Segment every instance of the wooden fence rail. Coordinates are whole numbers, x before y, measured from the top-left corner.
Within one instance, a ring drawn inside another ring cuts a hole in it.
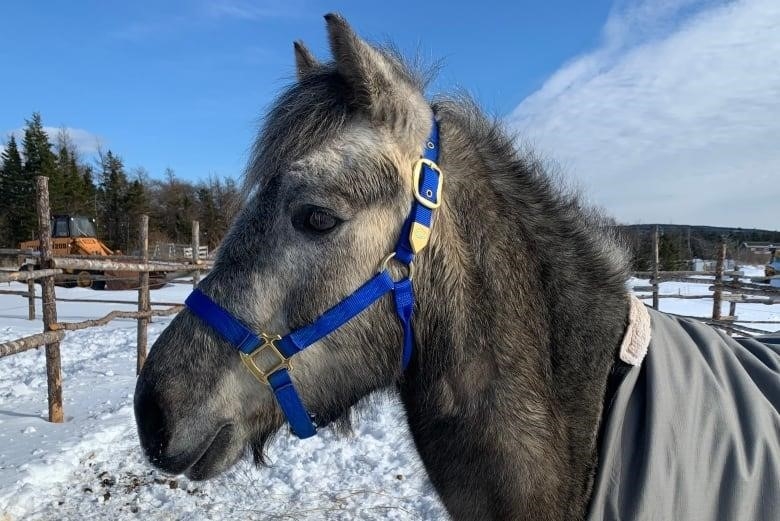
[[[82,256],[54,257],[52,248],[48,183],[47,177],[36,177],[36,210],[38,221],[39,251],[4,249],[0,250],[0,255],[7,256],[17,255],[35,258],[39,269],[15,272],[0,272],[0,282],[27,281],[28,285],[27,291],[0,290],[0,294],[27,295],[29,303],[29,320],[35,319],[35,300],[40,299],[42,303],[43,332],[36,334],[0,343],[0,358],[45,346],[49,413],[49,421],[57,423],[64,421],[60,351],[60,342],[65,338],[65,332],[106,325],[109,321],[121,318],[137,320],[137,373],[141,370],[146,357],[148,337],[148,324],[151,317],[171,315],[181,310],[183,306],[179,303],[151,302],[149,272],[161,271],[190,275],[195,286],[199,280],[201,271],[210,269],[212,263],[198,258],[197,253],[193,254],[192,262],[162,262],[150,260],[148,248],[148,215],[141,216],[140,229],[141,257],[117,256],[98,258]],[[66,271],[124,271],[138,274],[138,299],[134,301],[103,299],[56,298],[55,290],[55,276],[64,276]],[[131,304],[137,305],[137,311],[112,311],[103,317],[71,323],[58,321],[56,300],[76,302]],[[35,294],[35,280],[41,281],[42,293],[40,297]],[[198,253],[198,236],[193,237],[193,251]],[[193,222],[193,233],[199,233],[199,226]],[[161,305],[170,306],[164,309],[151,309]]]
[[[751,335],[767,332],[742,325],[740,323],[780,324],[780,320],[754,321],[739,321],[736,315],[736,307],[738,303],[754,303],[771,304],[780,303],[780,290],[769,286],[741,281],[745,274],[738,270],[728,271],[724,269],[727,251],[725,241],[721,241],[717,250],[715,271],[660,271],[657,230],[653,237],[654,254],[653,271],[634,272],[633,276],[640,279],[649,279],[650,285],[635,285],[632,290],[642,292],[650,292],[650,295],[638,295],[639,299],[652,299],[654,308],[658,310],[660,299],[713,299],[711,318],[692,317],[732,333]],[[659,286],[663,282],[671,281],[701,284],[708,284],[708,290],[713,293],[692,295],[672,294],[660,294]],[[729,302],[729,315],[722,316],[722,302]],[[730,276],[730,281],[724,278]]]
[[[0,282],[28,281],[28,292],[0,290],[0,293],[27,295],[29,303],[29,319],[35,319],[35,299],[41,299],[43,314],[43,332],[33,335],[0,343],[0,357],[16,354],[45,345],[49,411],[49,422],[60,422],[64,420],[60,352],[60,344],[66,332],[100,326],[118,318],[137,319],[137,372],[141,370],[147,354],[148,324],[151,317],[170,315],[179,311],[183,305],[175,303],[151,302],[149,295],[149,272],[163,271],[190,276],[194,287],[200,279],[200,272],[209,269],[212,263],[198,258],[199,224],[193,221],[193,252],[191,262],[161,262],[149,260],[148,243],[148,216],[141,216],[140,231],[141,257],[126,256],[107,258],[69,257],[54,257],[52,251],[48,189],[48,180],[44,177],[36,177],[36,209],[40,242],[40,251],[2,249],[0,255],[25,255],[37,258],[40,270],[19,272],[0,272]],[[714,298],[712,318],[693,317],[736,334],[753,334],[764,331],[735,323],[736,302],[748,302],[746,295],[769,295],[766,291],[754,284],[747,286],[740,282],[741,273],[737,271],[729,272],[723,269],[726,252],[724,244],[719,250],[717,268],[714,272],[677,271],[673,272],[660,272],[658,249],[658,233],[654,235],[655,260],[652,272],[635,272],[636,278],[650,278],[650,286],[637,286],[637,291],[652,291],[651,295],[639,297],[653,299],[653,307],[657,309],[661,298]],[[56,299],[54,277],[63,275],[64,270],[124,271],[138,273],[138,301],[86,299]],[[76,302],[89,302],[125,304],[137,304],[137,311],[112,311],[103,317],[72,323],[58,322],[56,300]],[[715,282],[711,287],[714,295],[664,295],[659,292],[659,283],[672,280],[706,284]],[[720,316],[720,304],[723,300],[730,303],[730,316]],[[35,279],[42,282],[42,293],[40,297],[35,295]],[[780,300],[780,292],[772,290],[772,301]],[[745,321],[745,323],[780,323],[769,321]],[[151,309],[156,305],[167,305],[167,309]],[[723,276],[729,276],[732,280],[724,281]],[[692,278],[704,276],[713,278]]]
[[[1,343],[0,344],[0,357],[4,357],[31,349],[40,347],[40,346],[64,339],[64,331],[49,331]]]
[[[36,280],[55,275],[62,274],[64,270],[58,269],[43,269],[41,270],[9,272],[0,272],[0,283],[6,282],[21,281]]]

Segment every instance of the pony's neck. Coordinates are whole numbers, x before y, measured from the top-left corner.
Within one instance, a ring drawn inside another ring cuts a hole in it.
[[[497,129],[477,115],[452,103],[436,107],[441,120],[442,144],[441,165],[445,173],[444,205],[436,218],[430,250],[420,257],[417,276],[418,312],[414,322],[419,351],[402,389],[412,430],[435,485],[446,501],[449,476],[437,476],[437,449],[417,435],[434,427],[440,432],[481,428],[501,436],[482,440],[490,450],[482,456],[502,483],[523,483],[526,488],[504,491],[521,498],[523,516],[538,511],[544,520],[550,512],[560,511],[563,517],[580,514],[588,497],[606,381],[626,324],[627,308],[624,264],[619,250],[580,208],[576,202],[559,194],[538,166],[516,157],[511,144]]]

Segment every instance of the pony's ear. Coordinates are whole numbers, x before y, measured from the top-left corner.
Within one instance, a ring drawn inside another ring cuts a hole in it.
[[[424,102],[422,94],[399,63],[387,56],[358,37],[343,17],[337,14],[330,13],[325,15],[331,50],[334,56],[337,71],[346,81],[352,92],[353,101],[361,108],[366,110],[373,117],[388,122],[407,119],[408,112],[415,109],[409,106],[416,102]]]
[[[320,64],[314,56],[304,44],[299,40],[294,42],[294,50],[296,66],[296,72],[298,80],[300,80],[312,71],[320,67]]]

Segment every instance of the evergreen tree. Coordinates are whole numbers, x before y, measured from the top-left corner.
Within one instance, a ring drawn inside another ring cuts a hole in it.
[[[47,134],[44,130],[40,114],[36,112],[32,115],[31,119],[26,121],[27,126],[24,131],[23,146],[24,165],[23,170],[26,177],[32,185],[34,193],[34,177],[39,176],[45,176],[49,178],[49,188],[50,194],[60,193],[61,186],[61,180],[57,170],[56,157],[52,150],[52,145]]]
[[[83,198],[83,205],[80,211],[87,215],[97,219],[98,217],[98,201],[97,188],[95,185],[92,165],[80,164],[79,163],[78,168],[82,181],[81,185],[84,191]]]
[[[128,186],[124,201],[125,211],[126,226],[128,230],[128,238],[124,247],[128,253],[132,253],[136,250],[140,249],[138,242],[139,233],[140,215],[149,212],[148,196],[147,191],[142,178],[138,178],[130,182]]]
[[[31,187],[24,177],[22,160],[15,137],[11,135],[1,156],[0,171],[0,192],[4,204],[0,208],[0,243],[10,247],[17,247],[19,242],[29,239],[36,224],[32,203],[30,203],[31,193]]]
[[[677,241],[673,239],[670,235],[664,233],[659,236],[659,261],[661,271],[673,271],[682,269],[684,262],[680,258],[680,253]]]
[[[121,158],[115,155],[109,150],[105,156],[101,156],[101,176],[98,190],[99,194],[99,222],[103,238],[110,248],[118,248],[124,243],[126,248],[129,232],[127,225],[125,205],[128,183]]]
[[[53,214],[83,215],[97,218],[98,235],[111,248],[131,252],[137,248],[139,214],[150,213],[150,234],[156,241],[186,244],[191,241],[191,220],[201,220],[203,243],[214,249],[221,240],[238,208],[241,197],[240,189],[234,180],[211,177],[207,182],[193,183],[177,178],[172,169],[166,169],[163,180],[152,180],[143,169],[137,169],[130,180],[121,158],[112,151],[100,155],[95,167],[82,162],[71,138],[65,130],[58,132],[53,146],[44,128],[40,114],[35,113],[27,120],[22,143],[11,135],[0,159],[0,246],[16,247],[20,242],[34,238],[37,222],[35,211],[35,176],[48,176],[51,208]]]
[[[63,129],[57,135],[56,156],[57,176],[59,180],[58,192],[49,194],[52,200],[52,213],[66,213],[71,215],[90,214],[87,195],[88,191],[80,167],[76,148],[67,132]]]

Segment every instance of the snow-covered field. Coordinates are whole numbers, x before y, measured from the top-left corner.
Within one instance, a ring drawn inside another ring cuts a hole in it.
[[[325,428],[318,437],[301,441],[288,434],[280,435],[269,449],[271,468],[255,468],[247,458],[227,474],[208,482],[192,482],[182,477],[171,477],[152,470],[143,460],[138,444],[132,409],[132,398],[135,381],[135,320],[120,320],[103,327],[68,333],[61,345],[66,422],[57,426],[47,422],[45,359],[42,348],[0,359],[0,521],[55,519],[162,519],[169,520],[234,519],[440,519],[447,518],[430,486],[412,445],[399,405],[386,395],[375,400],[356,424],[354,435],[340,438]],[[41,320],[26,321],[27,303],[22,297],[0,295],[0,342],[41,331]],[[113,309],[134,309],[135,305],[60,302],[57,309],[60,321],[76,321],[101,316]],[[705,316],[712,314],[712,300],[661,300],[661,310],[682,314]],[[739,304],[736,313],[744,320],[780,320],[780,305]],[[59,297],[135,300],[135,292],[94,292],[90,290],[56,288]],[[174,285],[152,292],[152,301],[182,302],[191,288],[185,285]],[[663,283],[661,293],[707,294],[707,284]],[[150,346],[170,319],[156,319],[150,326]],[[758,274],[758,268],[747,268],[748,275]],[[22,289],[27,286],[12,284],[9,288]],[[776,325],[755,326],[775,330]],[[632,279],[631,284],[646,284]]]
[[[660,300],[659,306],[661,311],[682,315],[708,317],[712,316],[713,303],[711,299],[704,299],[688,300],[669,298],[664,298]],[[736,314],[740,320],[749,321],[780,321],[780,305],[750,304],[737,303]],[[676,282],[665,282],[660,284],[659,294],[696,295],[712,294],[707,288],[712,284],[710,279],[703,284]],[[738,269],[743,272],[745,277],[758,277],[764,274],[764,266],[742,266]],[[759,329],[771,332],[780,330],[780,324],[754,324],[750,323],[745,325],[755,329]],[[629,282],[629,286],[649,286],[649,280],[632,278]],[[729,303],[723,302],[720,311],[724,317],[729,314]],[[638,292],[637,295],[649,295],[651,292]],[[651,300],[645,298],[644,302],[651,304]]]

